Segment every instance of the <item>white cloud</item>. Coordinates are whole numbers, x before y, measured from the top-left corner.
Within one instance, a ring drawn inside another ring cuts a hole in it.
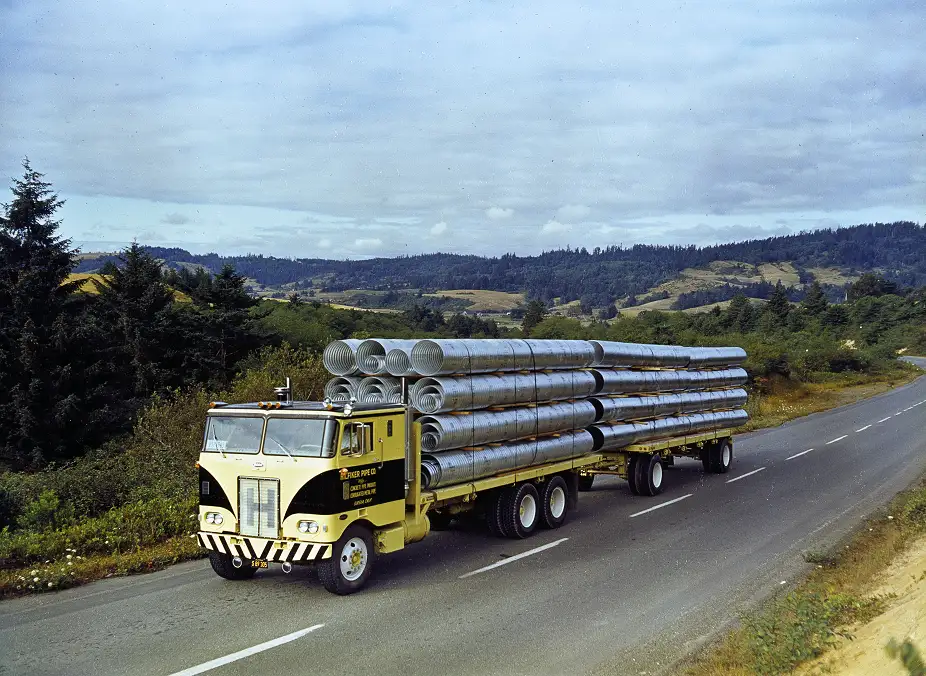
[[[364,250],[374,250],[382,248],[383,242],[380,238],[359,238],[354,241],[354,245],[357,249]]]
[[[448,226],[446,222],[442,221],[435,224],[430,230],[431,236],[436,237],[442,235],[448,231]]]
[[[572,232],[572,225],[564,224],[555,220],[550,220],[541,227],[541,234],[546,235],[557,235]]]
[[[580,204],[571,204],[569,205],[564,205],[557,210],[557,219],[563,222],[569,222],[569,223],[581,221],[587,217],[591,212],[591,210],[588,206]]]
[[[331,239],[326,237],[319,239],[316,243],[316,247],[320,249],[329,249],[332,247],[332,243]]]
[[[490,220],[503,220],[511,218],[515,213],[514,209],[508,208],[503,208],[494,206],[485,210],[486,217]]]

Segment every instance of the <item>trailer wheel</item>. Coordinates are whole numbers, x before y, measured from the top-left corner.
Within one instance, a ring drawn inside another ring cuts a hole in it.
[[[514,539],[522,539],[528,537],[536,528],[540,520],[540,513],[539,494],[532,483],[522,483],[511,486],[505,490],[502,505],[500,524],[504,535]]]
[[[640,456],[636,465],[636,477],[637,487],[641,495],[654,496],[662,492],[663,484],[663,468],[660,456],[657,454],[646,454]]]
[[[371,573],[374,555],[373,541],[369,528],[356,524],[349,527],[334,545],[331,558],[320,561],[318,565],[318,574],[325,588],[330,592],[340,595],[347,595],[359,590],[366,584]]]
[[[552,529],[559,528],[566,520],[568,512],[568,491],[566,482],[561,476],[556,475],[543,485],[540,495],[541,518],[543,525]]]
[[[710,471],[716,473],[728,473],[732,466],[733,456],[733,448],[731,443],[726,439],[712,446],[709,459],[710,465]]]
[[[484,517],[488,530],[493,536],[502,537],[503,533],[501,527],[501,515],[502,503],[504,495],[504,491],[494,491],[479,495],[481,511]]]
[[[588,475],[579,474],[578,479],[578,490],[582,492],[587,492],[591,490],[595,479],[595,474],[586,474]]]
[[[237,568],[233,565],[231,556],[214,551],[209,551],[209,559],[211,566],[216,574],[225,579],[236,581],[250,579],[255,574],[256,569],[251,567],[250,561],[246,559],[242,559],[242,565]]]
[[[628,459],[627,480],[630,491],[634,495],[639,495],[640,491],[637,476],[637,468],[640,457],[637,453],[632,453]]]

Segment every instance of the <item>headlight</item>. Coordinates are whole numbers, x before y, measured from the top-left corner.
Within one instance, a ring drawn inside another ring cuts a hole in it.
[[[213,524],[216,514],[212,513],[206,513],[204,519],[207,524]]]
[[[214,524],[216,525],[220,525],[222,524],[224,519],[223,518],[221,514],[217,513],[214,516]]]
[[[205,524],[221,525],[224,520],[221,514],[217,513],[207,512],[204,517]]]
[[[300,521],[298,524],[298,529],[301,533],[316,534],[319,530],[319,526],[317,522],[313,521]]]

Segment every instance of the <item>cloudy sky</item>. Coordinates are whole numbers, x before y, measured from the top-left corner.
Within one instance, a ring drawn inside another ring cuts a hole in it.
[[[132,240],[205,252],[348,257],[440,251],[529,254],[561,246],[729,241],[859,222],[926,219],[926,10],[918,0],[631,2],[427,3],[278,0],[272,3],[103,1],[63,2],[0,0],[0,171],[7,186],[25,154],[65,198],[63,232],[88,250],[109,249]]]

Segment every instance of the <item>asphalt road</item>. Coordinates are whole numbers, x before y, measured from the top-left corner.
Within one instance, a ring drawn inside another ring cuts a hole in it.
[[[94,675],[202,673],[193,668],[279,638],[278,644],[217,667],[210,674],[441,674],[656,674],[722,629],[744,608],[795,578],[806,566],[801,553],[829,546],[926,469],[926,376],[912,384],[859,403],[737,438],[734,467],[729,475],[702,475],[699,463],[684,460],[667,472],[665,493],[655,498],[632,497],[621,479],[599,478],[594,490],[581,496],[579,509],[567,526],[523,541],[497,540],[470,526],[439,533],[403,551],[380,559],[375,578],[366,591],[342,599],[326,593],[311,572],[271,570],[248,582],[225,582],[200,560],[144,576],[105,581],[77,589],[0,603],[0,673]],[[553,546],[474,575],[464,575],[545,545]]]

